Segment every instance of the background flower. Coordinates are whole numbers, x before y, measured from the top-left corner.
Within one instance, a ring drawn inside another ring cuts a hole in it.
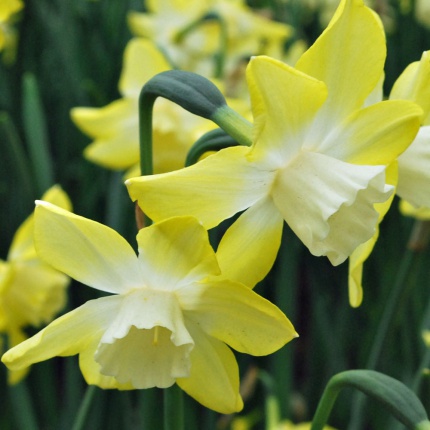
[[[31,326],[38,327],[51,321],[58,312],[66,305],[66,288],[69,283],[69,278],[39,259],[36,253],[33,240],[34,220],[34,215],[31,215],[20,227],[15,235],[6,260],[0,260],[0,332],[7,334],[7,345],[3,345],[3,348],[10,348],[17,345],[28,337],[25,331],[26,327]],[[67,196],[58,186],[54,186],[43,195],[44,199],[67,209],[71,209],[71,204]],[[18,382],[26,375],[28,368],[9,372],[9,382],[13,384]]]

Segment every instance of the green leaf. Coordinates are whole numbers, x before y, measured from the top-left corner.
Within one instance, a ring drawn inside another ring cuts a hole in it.
[[[37,186],[37,195],[42,195],[54,182],[53,165],[49,149],[45,115],[35,76],[30,73],[26,73],[23,78],[23,117],[24,129]]]

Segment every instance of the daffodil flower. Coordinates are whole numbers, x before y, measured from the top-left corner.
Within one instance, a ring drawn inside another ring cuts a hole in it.
[[[152,42],[141,38],[135,38],[128,43],[124,56],[124,64],[118,87],[123,97],[102,108],[93,108],[77,107],[72,109],[71,116],[76,125],[95,140],[83,151],[85,158],[106,168],[117,170],[129,169],[127,177],[139,175],[139,145],[138,100],[142,86],[155,75],[171,68],[161,52],[155,46]],[[202,135],[215,127],[212,123],[200,117],[191,114],[179,106],[167,100],[159,98],[155,106],[154,135],[154,171],[158,173],[171,171],[183,167],[187,152],[193,143]]]
[[[31,326],[38,327],[51,321],[56,314],[63,308],[66,302],[66,288],[69,282],[69,278],[40,260],[36,253],[33,240],[34,218],[32,214],[19,228],[14,236],[6,261],[0,260],[0,332],[6,334],[9,348],[15,346],[27,338],[24,328]],[[44,194],[43,198],[65,208],[71,208],[70,202],[66,194],[58,186],[54,186]],[[18,382],[26,375],[28,368],[16,371],[11,371],[8,376],[9,382],[13,384]]]
[[[416,207],[425,207],[430,208],[430,194],[429,190],[430,182],[430,51],[425,51],[420,60],[410,64],[399,77],[395,83],[390,94],[390,99],[395,99],[410,100],[418,104],[423,109],[422,125],[415,139],[408,149],[398,158],[398,182],[396,191],[397,195],[410,203]]]
[[[411,100],[421,107],[423,113],[421,117],[421,126],[416,137],[410,146],[398,157],[397,162],[390,167],[390,183],[396,186],[396,194],[401,198],[400,207],[401,212],[408,216],[413,216],[420,220],[430,219],[430,93],[430,51],[423,53],[420,60],[410,64],[397,79],[389,96],[390,100]],[[361,304],[363,295],[362,282],[363,265],[371,253],[378,238],[379,230],[378,228],[373,237],[368,241],[357,248],[351,256],[349,264],[349,293],[351,306],[357,307]],[[376,206],[379,216],[380,223],[390,207],[390,202]],[[382,91],[376,91],[380,94],[376,97],[382,100]]]
[[[219,412],[230,413],[241,409],[238,368],[233,354],[227,344],[238,351],[255,355],[265,355],[274,352],[296,336],[293,326],[278,308],[240,283],[218,278],[220,271],[215,254],[209,243],[206,230],[192,217],[173,218],[140,230],[137,236],[139,254],[115,231],[98,223],[78,216],[45,202],[37,202],[35,240],[39,255],[51,265],[81,282],[111,295],[92,300],[57,319],[36,335],[6,353],[1,360],[11,369],[22,369],[32,364],[52,357],[79,354],[80,368],[87,382],[104,388],[139,389],[154,387],[167,388],[175,383],[202,404]]]
[[[372,237],[378,222],[378,214],[373,205],[387,201],[392,196],[394,187],[386,182],[386,168],[410,145],[418,130],[422,111],[416,104],[406,101],[386,101],[362,108],[364,102],[381,78],[385,56],[385,41],[382,27],[372,11],[359,0],[343,0],[328,27],[314,44],[301,56],[295,69],[268,57],[254,57],[248,66],[247,77],[254,119],[252,147],[227,148],[188,168],[166,174],[133,178],[126,182],[130,195],[150,218],[157,221],[176,215],[191,215],[197,217],[208,230],[238,212],[245,211],[226,233],[217,252],[222,270],[231,260],[248,272],[242,281],[251,287],[266,275],[275,258],[279,247],[284,219],[314,256],[326,255],[334,266],[345,261],[358,246]]]

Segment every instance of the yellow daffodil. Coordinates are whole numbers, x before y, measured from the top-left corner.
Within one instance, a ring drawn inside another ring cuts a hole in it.
[[[412,216],[422,220],[430,218],[430,195],[429,191],[430,185],[430,51],[423,53],[421,60],[411,63],[403,72],[396,81],[390,94],[390,100],[406,100],[413,101],[422,108],[421,126],[415,139],[405,152],[399,156],[396,164],[390,167],[391,178],[390,183],[396,186],[396,194],[401,198],[400,209],[405,215]],[[349,282],[350,304],[355,307],[360,305],[363,297],[362,284],[362,276],[363,264],[371,253],[378,237],[379,231],[377,228],[374,236],[368,241],[355,250],[350,259],[349,268]],[[376,206],[379,213],[379,222],[381,222],[389,208],[389,204]],[[374,93],[379,93],[374,100],[382,100],[382,89]]]
[[[226,233],[218,251],[221,267],[229,261],[246,269],[248,278],[240,280],[250,286],[265,276],[273,262],[279,247],[284,219],[314,255],[326,255],[334,265],[342,263],[360,245],[372,237],[378,222],[378,215],[374,204],[385,202],[392,196],[394,188],[386,182],[386,168],[410,145],[418,130],[422,110],[410,101],[386,101],[362,108],[364,102],[380,80],[385,59],[385,42],[383,30],[375,14],[359,0],[343,0],[328,27],[314,44],[301,56],[295,69],[268,57],[254,57],[248,66],[247,75],[254,118],[253,143],[251,147],[237,147],[225,149],[188,168],[166,174],[131,179],[126,182],[130,195],[153,220],[161,220],[171,216],[189,214],[197,217],[207,229],[241,211],[245,211]]]
[[[112,294],[89,302],[57,319],[36,335],[6,353],[1,360],[10,368],[18,370],[51,357],[79,354],[81,370],[87,382],[104,388],[139,389],[154,387],[167,388],[175,383],[202,404],[219,412],[230,413],[242,409],[242,400],[239,394],[239,378],[236,360],[228,345],[241,352],[257,355],[271,354],[297,335],[289,321],[279,309],[241,284],[218,278],[220,271],[215,254],[209,243],[207,233],[198,221],[191,217],[173,218],[140,230],[137,236],[139,256],[123,238],[110,228],[63,210],[46,202],[38,202],[35,214],[35,241],[39,255],[53,266],[81,282],[99,290]]]
[[[212,76],[214,55],[224,48],[227,62],[227,70],[231,70],[238,60],[246,56],[259,54],[282,55],[283,44],[291,32],[290,27],[282,23],[275,22],[257,13],[247,6],[245,0],[193,0],[189,1],[173,0],[147,2],[148,13],[131,12],[129,16],[130,28],[134,34],[154,40],[158,46],[165,50],[170,61],[178,68],[195,72],[208,76]],[[218,16],[222,23],[211,20],[204,20],[195,25],[200,19],[211,14]],[[225,31],[225,46],[221,46],[223,38],[219,32]]]
[[[13,27],[13,19],[16,14],[24,7],[24,3],[20,0],[2,0],[0,3],[0,51],[10,49],[14,50],[16,42],[16,33]]]
[[[119,84],[120,91],[123,97],[102,108],[85,108],[81,107],[72,109],[71,114],[73,120],[77,126],[95,140],[85,150],[84,155],[87,159],[106,168],[118,170],[130,169],[126,176],[139,175],[139,144],[138,99],[142,86],[156,74],[170,69],[169,65],[161,53],[152,42],[138,37],[130,41],[126,48],[124,58],[124,64]],[[165,99],[159,98],[156,103],[154,110],[154,171],[158,173],[171,171],[183,167],[188,149],[204,133],[215,127],[212,123],[200,117],[191,114],[175,104]]]
[[[20,227],[14,237],[6,261],[0,260],[0,332],[6,334],[9,348],[14,346],[28,338],[23,329],[31,325],[36,327],[51,321],[55,315],[64,307],[66,300],[66,288],[69,282],[69,278],[40,260],[36,253],[33,241],[34,218],[32,214]],[[59,187],[55,186],[45,193],[43,198],[65,208],[71,207],[68,197]],[[27,369],[9,372],[9,383],[17,383],[26,375]]]
[[[418,104],[423,109],[422,125],[414,141],[410,146],[398,159],[399,178],[396,193],[403,199],[407,201],[416,207],[423,207],[430,208],[430,194],[429,190],[430,184],[430,50],[423,53],[421,60],[411,63],[404,71],[396,81],[390,94],[390,99],[397,99],[410,100]]]

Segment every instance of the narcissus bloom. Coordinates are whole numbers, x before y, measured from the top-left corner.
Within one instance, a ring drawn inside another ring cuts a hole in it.
[[[72,109],[71,114],[73,120],[77,126],[95,140],[85,150],[84,155],[88,160],[107,168],[117,170],[130,169],[126,176],[135,176],[140,174],[139,165],[139,133],[138,98],[143,85],[155,75],[171,68],[162,54],[151,41],[138,38],[134,38],[128,44],[125,51],[123,68],[119,84],[119,88],[123,98],[117,100],[102,108],[89,108],[79,107]],[[201,135],[215,127],[211,122],[202,118],[191,114],[179,106],[165,99],[159,98],[156,102],[154,109],[153,140],[154,171],[158,173],[171,171],[183,167],[188,149]]]
[[[421,117],[421,126],[415,139],[405,152],[398,157],[397,163],[390,166],[390,183],[396,186],[396,194],[402,199],[400,205],[401,211],[406,215],[415,217],[419,219],[429,219],[430,209],[430,83],[430,51],[424,52],[420,61],[413,62],[406,68],[396,81],[390,94],[390,100],[411,100],[421,107],[423,113]],[[362,299],[362,276],[363,264],[371,253],[378,237],[378,228],[374,236],[368,241],[355,250],[350,259],[349,270],[349,282],[350,302],[352,306],[360,306]],[[379,216],[380,223],[390,207],[390,201],[385,204],[377,205]],[[379,99],[383,98],[380,92]]]
[[[53,266],[81,282],[112,295],[92,300],[57,319],[39,333],[6,353],[1,360],[11,369],[20,369],[51,357],[79,354],[80,368],[87,382],[104,388],[139,389],[154,387],[166,388],[176,383],[191,396],[204,405],[222,413],[230,413],[242,409],[242,400],[239,393],[239,377],[237,363],[228,345],[241,352],[257,355],[271,354],[297,335],[289,321],[278,308],[240,283],[219,278],[220,271],[215,254],[209,243],[206,230],[192,217],[173,218],[140,230],[137,236],[139,252],[138,257],[130,245],[112,229],[44,202],[37,202],[35,240],[39,255]]]
[[[396,191],[397,195],[410,203],[416,207],[423,207],[430,208],[430,194],[429,190],[430,184],[430,51],[425,51],[420,60],[412,63],[408,66],[396,81],[390,94],[390,99],[400,99],[413,101],[419,105],[423,111],[423,115],[421,119],[421,127],[415,139],[408,149],[398,158],[398,182]]]
[[[13,347],[27,338],[24,328],[31,326],[38,327],[51,321],[55,315],[64,307],[66,300],[66,288],[69,282],[69,278],[40,260],[36,253],[33,241],[34,218],[32,214],[20,227],[15,235],[6,260],[0,260],[0,332],[6,334],[8,346]],[[70,209],[71,205],[67,195],[56,185],[45,193],[43,198],[65,208]],[[17,383],[26,375],[27,369],[8,372],[9,383]]]
[[[278,251],[284,219],[314,255],[326,255],[334,265],[342,263],[360,245],[372,237],[378,222],[378,214],[373,205],[388,201],[395,188],[386,181],[386,169],[410,144],[418,131],[422,110],[410,101],[385,101],[363,108],[363,104],[380,79],[385,59],[385,38],[379,19],[359,0],[343,0],[327,29],[302,56],[294,68],[267,57],[254,57],[248,66],[247,77],[254,119],[253,146],[227,148],[188,168],[172,173],[130,179],[126,182],[130,195],[151,218],[158,221],[172,216],[189,214],[198,218],[207,229],[241,211],[245,211],[228,231],[220,245],[222,250],[224,241],[235,241],[243,252],[235,256],[235,263],[252,268],[247,284],[251,285],[265,276]]]
[[[135,35],[149,38],[164,50],[172,63],[178,68],[202,74],[208,77],[212,77],[214,68],[213,59],[220,49],[225,49],[228,70],[239,60],[244,57],[257,54],[282,55],[283,46],[291,31],[290,27],[285,24],[273,21],[255,12],[249,8],[244,0],[191,0],[185,1],[177,0],[151,1],[146,2],[148,13],[130,12],[129,17],[130,28]],[[221,24],[213,20],[205,20],[196,25],[194,24],[209,14],[217,15],[221,20],[224,27],[225,35],[221,37]],[[226,46],[220,46],[223,39]]]

